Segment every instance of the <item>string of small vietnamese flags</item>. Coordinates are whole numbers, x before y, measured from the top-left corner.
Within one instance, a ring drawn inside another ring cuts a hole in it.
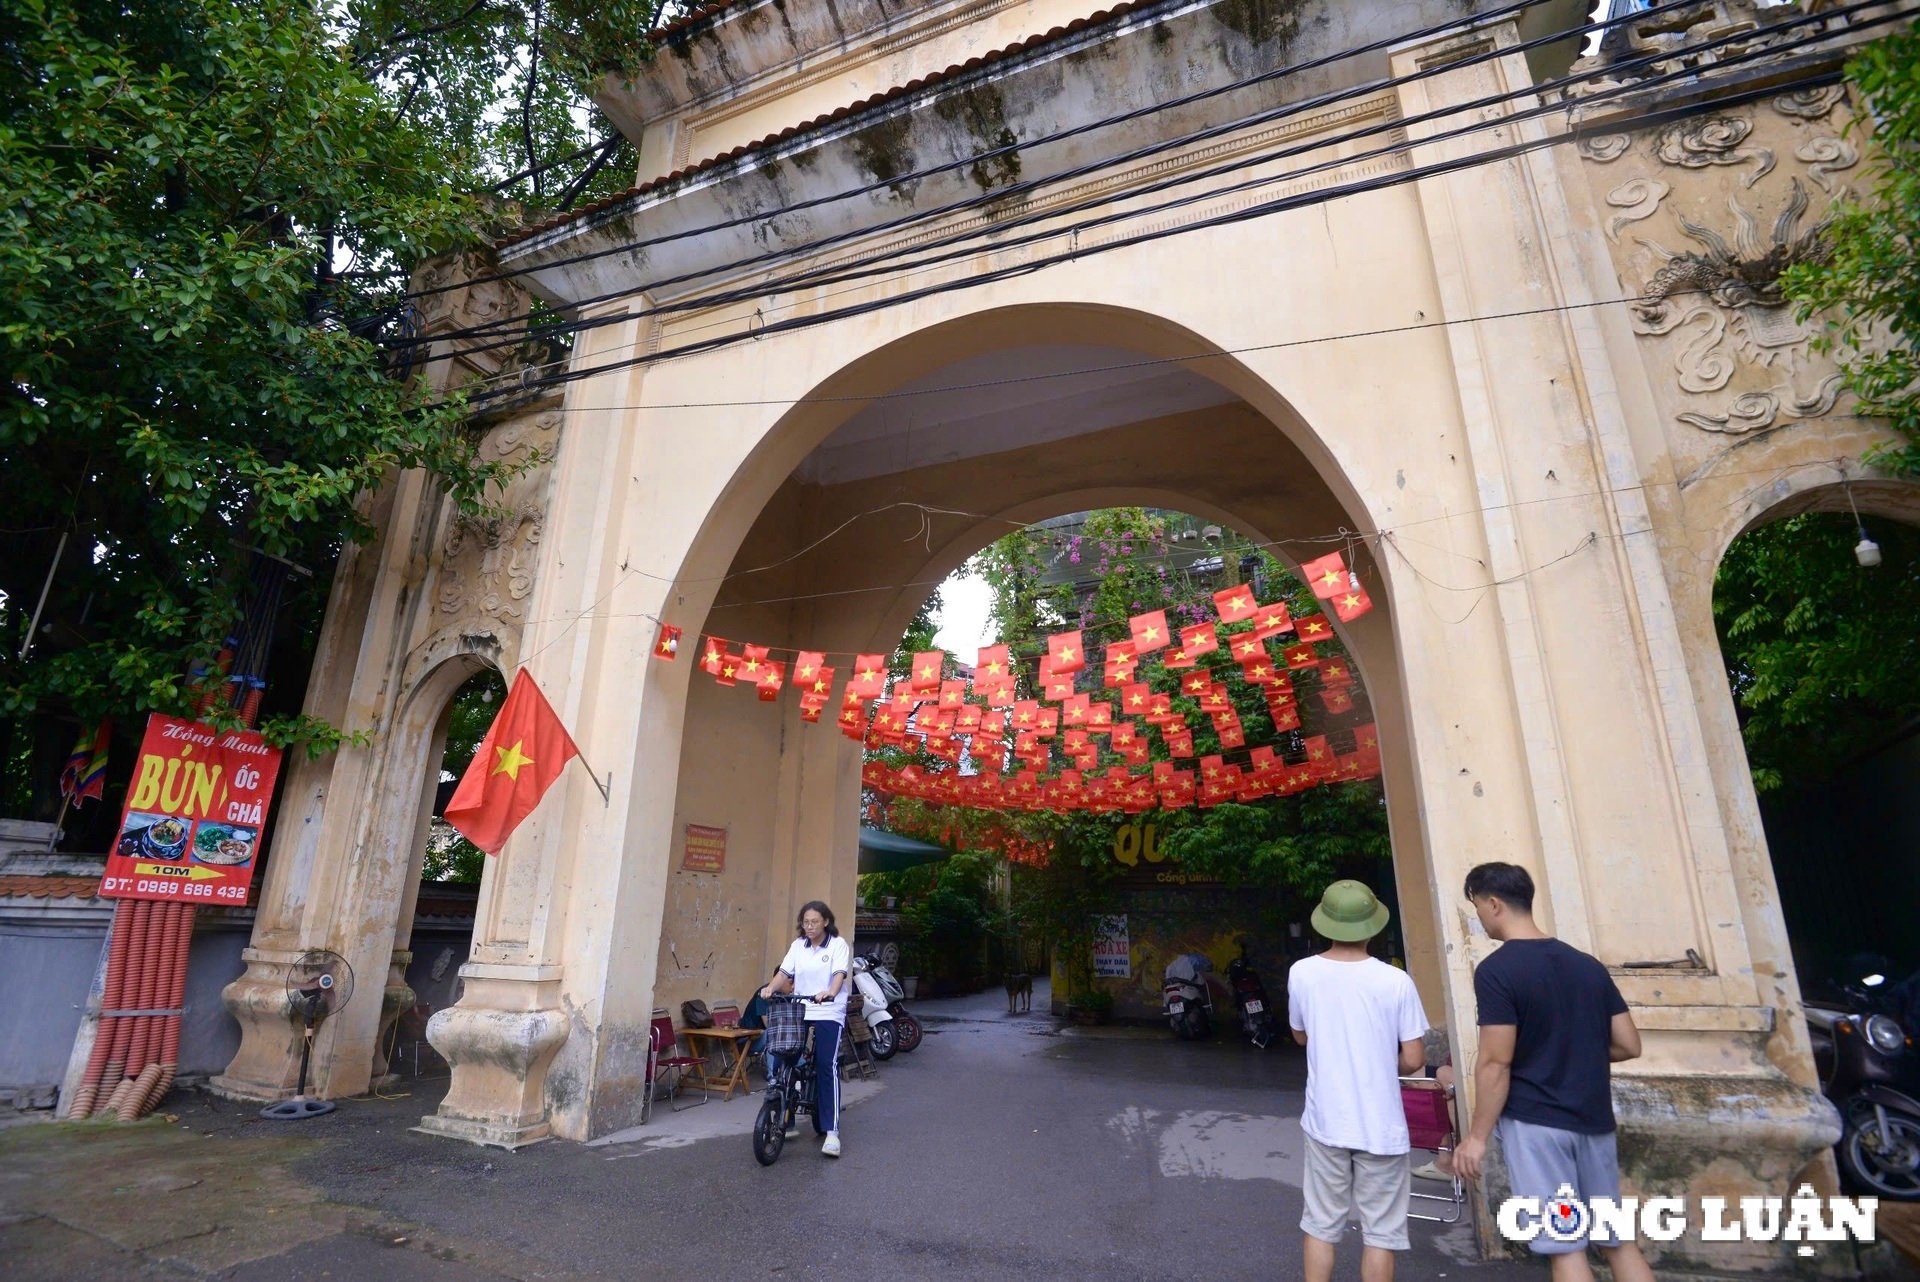
[[[868,762],[863,782],[896,794],[988,809],[1145,810],[1292,794],[1323,783],[1378,777],[1379,752],[1372,726],[1358,728],[1352,752],[1337,753],[1326,735],[1305,737],[1301,762],[1285,762],[1271,746],[1251,748],[1247,771],[1217,755],[1199,758],[1197,773],[1166,761],[1152,764],[1152,775],[1131,772],[1151,762],[1140,720],[1159,731],[1174,759],[1193,759],[1192,731],[1167,694],[1153,692],[1137,671],[1146,656],[1166,651],[1161,667],[1182,672],[1181,693],[1200,702],[1224,750],[1244,748],[1246,735],[1228,691],[1198,660],[1223,646],[1218,624],[1252,623],[1248,630],[1223,638],[1249,684],[1262,687],[1276,731],[1299,731],[1302,726],[1293,677],[1309,670],[1319,675],[1321,701],[1330,715],[1353,708],[1352,673],[1343,660],[1321,656],[1314,644],[1334,639],[1324,614],[1294,619],[1285,604],[1260,604],[1249,586],[1237,585],[1213,593],[1218,621],[1172,629],[1162,608],[1130,617],[1130,638],[1104,647],[1104,686],[1120,690],[1121,709],[1075,689],[1088,660],[1080,629],[1050,635],[1038,666],[1041,698],[1016,699],[1014,655],[1005,643],[980,649],[971,684],[945,677],[945,651],[916,652],[909,675],[888,689],[889,669],[885,654],[856,654],[836,719],[844,736],[865,745],[905,746],[910,736],[923,736],[928,755],[957,764],[970,749],[977,762],[1005,760],[1010,738],[1014,760],[1024,767],[1011,776],[989,765],[972,775]],[[761,701],[774,702],[789,683],[799,687],[802,720],[820,722],[838,675],[823,651],[797,651],[791,666],[771,657],[770,647],[706,636],[698,662],[721,685],[753,684]],[[1315,595],[1345,623],[1370,611],[1371,600],[1336,551],[1300,567]],[[662,622],[653,651],[656,659],[676,659],[682,632]],[[1097,774],[1100,734],[1126,762]],[[1049,775],[1056,738],[1076,767]],[[1265,642],[1291,632],[1277,664]]]

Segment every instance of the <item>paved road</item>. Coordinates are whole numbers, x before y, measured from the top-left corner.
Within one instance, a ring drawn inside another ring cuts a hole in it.
[[[594,1147],[553,1142],[506,1155],[410,1132],[445,1083],[417,1083],[409,1100],[349,1102],[331,1117],[298,1124],[261,1123],[243,1108],[198,1096],[174,1105],[175,1124],[124,1129],[33,1127],[0,1135],[0,1275],[49,1278],[214,1276],[234,1279],[755,1278],[1296,1279],[1302,1056],[1290,1046],[1263,1053],[1229,1041],[1189,1046],[1148,1030],[1057,1030],[1045,1016],[1009,1017],[998,994],[920,1006],[929,1035],[850,1092],[843,1159],[823,1159],[809,1135],[766,1169],[749,1152],[750,1098],[660,1114],[644,1129]],[[1476,1262],[1467,1229],[1417,1225],[1402,1278],[1540,1282],[1544,1269]],[[1339,1277],[1357,1277],[1357,1245],[1347,1246]]]

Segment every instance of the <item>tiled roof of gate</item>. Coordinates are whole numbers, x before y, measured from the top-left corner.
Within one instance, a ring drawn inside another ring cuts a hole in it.
[[[1148,0],[1129,0],[1002,48],[908,82],[668,174],[510,234],[496,241],[495,248],[504,248],[723,165],[753,153],[957,77],[1034,50],[1142,7]],[[740,0],[718,0],[698,13],[725,8]],[[692,19],[692,15],[666,30],[670,31]]]
[[[97,895],[99,884],[98,877],[53,875],[0,875],[0,898],[92,898]]]
[[[656,42],[666,39],[735,7],[746,4],[748,0],[711,0],[711,2],[695,8],[665,26],[649,32],[646,39]]]

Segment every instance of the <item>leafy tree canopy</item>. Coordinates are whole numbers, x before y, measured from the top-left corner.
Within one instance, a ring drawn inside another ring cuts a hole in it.
[[[1848,65],[1848,76],[1868,109],[1854,123],[1855,132],[1872,134],[1869,191],[1861,198],[1838,202],[1825,236],[1830,253],[1821,261],[1795,265],[1782,279],[1787,293],[1801,304],[1802,319],[1824,312],[1823,346],[1839,353],[1848,388],[1859,398],[1860,413],[1883,418],[1904,439],[1899,446],[1879,452],[1871,461],[1893,475],[1920,476],[1920,321],[1920,113],[1920,32],[1907,30],[1867,44]]]
[[[209,658],[241,608],[233,576],[249,546],[314,568],[288,602],[294,644],[276,675],[282,709],[296,708],[334,554],[366,527],[356,504],[394,468],[428,468],[463,505],[480,505],[501,471],[478,458],[455,403],[427,409],[391,371],[374,339],[419,258],[496,232],[520,202],[549,208],[630,181],[631,157],[595,144],[613,132],[585,106],[589,79],[647,54],[637,39],[658,16],[653,4],[622,0],[346,0],[320,5],[246,5],[218,0],[16,0],[0,18],[0,344],[9,381],[0,405],[0,466],[8,556],[0,561],[0,718],[7,738],[32,719],[183,710],[185,673]],[[31,655],[19,659],[28,621],[51,566],[53,587]],[[283,739],[303,729],[286,718],[271,727]]]
[[[1745,533],[1731,545],[1717,573],[1714,597],[1715,618],[1756,787],[1760,792],[1821,781],[1861,752],[1873,748],[1920,715],[1920,684],[1913,675],[1920,662],[1920,529],[1878,522],[1873,533],[1882,550],[1883,564],[1869,570],[1858,565],[1852,551],[1859,534],[1848,517],[1812,513],[1785,519]]]

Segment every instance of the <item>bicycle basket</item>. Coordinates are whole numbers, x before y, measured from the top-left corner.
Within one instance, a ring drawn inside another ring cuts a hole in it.
[[[800,1001],[774,1001],[769,1004],[766,1014],[765,1052],[771,1055],[796,1055],[803,1049],[805,1041],[805,1017],[803,1005]]]

